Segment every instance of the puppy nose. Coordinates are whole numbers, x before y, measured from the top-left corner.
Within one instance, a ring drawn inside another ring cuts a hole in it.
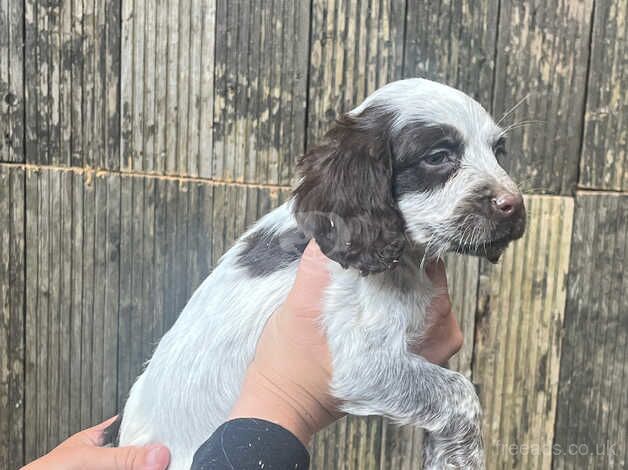
[[[521,194],[514,194],[505,192],[495,196],[491,201],[491,205],[494,213],[497,217],[504,219],[508,219],[521,213],[523,206],[523,199]]]

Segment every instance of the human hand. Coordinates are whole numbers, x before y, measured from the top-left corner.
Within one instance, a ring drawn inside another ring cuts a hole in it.
[[[447,278],[444,263],[440,260],[427,264],[426,273],[431,281],[437,293],[431,302],[427,312],[427,327],[421,342],[412,346],[411,350],[431,362],[442,365],[446,364],[450,358],[460,350],[463,344],[463,334],[453,312],[448,290]]]
[[[329,260],[314,242],[310,242],[303,253],[294,284],[285,302],[269,319],[258,342],[254,359],[248,369],[239,398],[231,412],[229,418],[258,418],[273,422],[292,432],[300,441],[307,445],[313,434],[342,416],[337,409],[337,404],[328,392],[331,379],[331,358],[324,332],[319,322],[322,298],[330,277],[327,267]]]
[[[302,442],[307,445],[313,434],[341,417],[336,400],[328,393],[332,374],[331,358],[325,335],[320,324],[321,300],[330,277],[327,267],[329,260],[314,242],[310,242],[305,250],[297,272],[295,283],[284,304],[269,319],[259,340],[254,358],[248,369],[239,398],[231,412],[229,418],[258,418],[273,422],[292,432]],[[461,348],[462,334],[452,310],[447,289],[447,281],[443,262],[439,262],[428,266],[426,270],[438,293],[434,298],[428,310],[428,327],[423,341],[411,348],[414,352],[435,363],[443,364]]]
[[[104,422],[73,435],[47,454],[25,466],[21,470],[165,470],[169,463],[170,457],[168,449],[161,445],[153,445],[145,447],[127,447],[109,448],[101,447],[104,429],[116,419],[113,417]]]

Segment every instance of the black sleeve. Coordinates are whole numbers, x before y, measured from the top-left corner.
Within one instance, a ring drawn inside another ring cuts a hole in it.
[[[309,455],[307,449],[291,432],[276,424],[264,420],[251,418],[239,418],[227,422],[221,425],[212,435],[195,453],[191,470],[240,470],[259,469],[270,470],[305,470],[309,468]]]

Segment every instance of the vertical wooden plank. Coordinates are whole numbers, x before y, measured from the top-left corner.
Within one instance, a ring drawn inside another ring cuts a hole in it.
[[[200,225],[201,215],[199,212],[199,194],[200,184],[195,182],[190,182],[187,184],[188,208],[187,226],[188,238],[188,243],[185,263],[187,270],[186,275],[187,281],[186,285],[187,289],[187,298],[189,299],[196,288],[202,279],[199,279],[199,253]]]
[[[22,48],[23,40],[23,2],[4,0],[0,2],[0,161],[19,162],[24,161],[23,141],[24,125],[24,95],[23,72],[23,60],[24,56]]]
[[[188,223],[189,218],[188,213],[188,186],[184,182],[178,181],[173,188],[176,194],[175,201],[172,207],[176,212],[172,229],[175,235],[176,242],[173,248],[175,264],[173,272],[175,281],[173,285],[172,295],[174,299],[174,309],[171,313],[174,322],[185,305],[188,299],[187,272],[186,266],[188,247]]]
[[[28,162],[46,162],[48,158],[45,148],[40,150],[39,142],[47,141],[47,137],[42,133],[47,121],[45,102],[42,90],[47,90],[47,78],[48,70],[44,48],[46,37],[40,31],[43,27],[44,19],[36,0],[29,0],[24,2],[24,44],[25,50],[30,50],[31,54],[24,56],[24,72],[26,77],[34,77],[24,83],[25,123],[25,139],[24,143],[25,153],[24,160]]]
[[[189,13],[189,37],[196,39],[190,41],[189,54],[189,74],[187,87],[188,92],[186,97],[188,101],[187,106],[188,110],[187,115],[187,141],[185,174],[198,176],[201,156],[199,153],[200,135],[200,124],[199,120],[200,112],[201,57],[202,35],[202,27],[201,22],[203,18],[200,3],[191,3]]]
[[[178,121],[178,113],[176,105],[178,97],[177,93],[178,81],[177,65],[178,41],[183,39],[179,37],[178,26],[179,22],[178,13],[179,15],[178,0],[168,0],[168,4],[167,8],[164,12],[167,16],[168,20],[167,25],[168,36],[167,63],[166,111],[166,122],[171,123],[167,126],[165,134],[166,144],[166,174],[175,174],[178,172],[177,163],[176,144],[177,140],[177,127],[171,124]]]
[[[155,345],[160,337],[156,335],[154,316],[155,305],[154,278],[155,267],[154,262],[155,220],[155,180],[152,178],[143,178],[144,201],[142,217],[143,221],[142,242],[143,246],[141,251],[142,267],[141,302],[140,313],[141,311],[141,331],[144,332],[144,337],[141,343],[141,356],[144,362],[151,356]]]
[[[120,11],[119,0],[76,2],[46,2],[42,0],[26,0],[24,12],[24,47],[26,51],[24,69],[29,79],[25,84],[26,162],[68,166],[77,164],[110,169],[119,169],[119,135]]]
[[[171,123],[177,128],[177,140],[176,144],[177,154],[176,160],[178,169],[184,173],[187,169],[188,149],[188,121],[189,117],[188,112],[190,85],[190,48],[193,44],[190,40],[190,2],[182,2],[178,1],[178,31],[179,37],[177,54],[176,58],[177,64],[177,109],[180,114],[176,122]]]
[[[72,115],[74,108],[72,90],[72,73],[74,66],[73,50],[74,42],[72,39],[73,30],[72,1],[66,2],[60,4],[58,44],[59,50],[57,58],[59,66],[59,159],[69,165],[72,163],[72,136],[73,126]]]
[[[164,329],[168,329],[172,324],[176,318],[176,305],[174,292],[176,287],[177,282],[174,274],[176,263],[175,248],[177,243],[176,236],[176,194],[175,190],[176,184],[173,180],[165,180],[163,186],[163,196],[165,224],[167,228],[165,234],[165,244],[167,248],[165,253],[164,272],[164,282],[168,289],[164,291]]]
[[[131,229],[124,237],[129,238],[132,249],[130,272],[131,279],[130,292],[131,305],[129,310],[130,320],[130,338],[133,344],[128,347],[131,358],[131,384],[134,380],[137,370],[141,368],[143,339],[142,319],[143,315],[142,297],[143,271],[144,258],[143,253],[143,246],[145,241],[143,237],[144,225],[144,192],[145,178],[129,177],[129,181],[131,193]]]
[[[131,386],[135,378],[137,366],[134,361],[133,349],[138,343],[133,337],[134,333],[132,326],[133,320],[136,316],[134,299],[132,299],[133,257],[135,252],[133,244],[134,223],[133,205],[134,195],[133,186],[134,178],[124,177],[121,180],[120,225],[121,234],[120,241],[120,300],[118,314],[119,327],[118,340],[118,370],[117,374],[118,380],[118,409],[122,409]]]
[[[202,18],[201,35],[201,49],[200,94],[196,102],[200,108],[199,125],[199,152],[198,175],[204,177],[210,177],[212,173],[212,160],[214,117],[214,80],[215,30],[216,6],[214,0],[204,0],[200,5],[200,14]]]
[[[501,125],[509,129],[510,153],[501,163],[526,192],[558,194],[570,194],[576,183],[579,147],[581,138],[581,118],[583,113],[593,0],[544,2],[540,0],[524,2],[505,0],[500,3],[498,46],[493,97],[493,112],[498,120],[506,114]],[[512,110],[522,100],[521,104]]]
[[[199,198],[199,259],[200,283],[210,273],[214,264],[214,260],[212,257],[212,248],[213,244],[212,233],[212,228],[213,222],[212,217],[213,195],[214,189],[213,185],[203,185],[199,187],[200,194]]]
[[[80,427],[86,427],[92,422],[91,403],[91,397],[93,392],[92,379],[94,365],[94,347],[91,337],[94,326],[95,285],[101,285],[99,279],[95,274],[95,253],[97,246],[95,241],[96,227],[96,186],[93,172],[86,172],[84,177],[80,177],[80,183],[83,187],[82,195],[83,212],[85,216],[82,222],[83,226],[82,267],[82,294],[81,317],[82,330],[81,337],[81,360],[80,365],[81,369],[80,378],[81,385],[80,408]]]
[[[134,135],[137,130],[135,123],[134,100],[134,79],[137,72],[133,69],[135,56],[134,46],[140,44],[134,40],[134,24],[139,12],[134,9],[134,0],[121,0],[121,56],[120,81],[121,107],[121,132],[120,153],[121,161],[120,168],[125,169],[134,168],[138,163],[137,155],[138,150]],[[161,116],[165,122],[165,115]],[[166,57],[165,53],[162,57]]]
[[[45,217],[45,228],[48,232],[47,258],[48,288],[46,295],[48,303],[48,319],[47,351],[46,356],[42,358],[46,361],[46,370],[47,404],[48,410],[44,420],[45,424],[44,431],[49,445],[59,441],[59,382],[60,356],[60,311],[59,304],[61,296],[59,281],[60,280],[59,271],[61,257],[60,242],[61,200],[62,196],[60,184],[61,173],[51,171],[48,175],[48,211]]]
[[[214,103],[213,174],[216,178],[231,181],[265,182],[279,184],[289,184],[294,172],[294,162],[304,148],[304,139],[307,57],[309,30],[309,2],[298,2],[279,0],[263,3],[246,0],[234,2],[218,0],[216,11],[216,42]]]
[[[101,372],[103,376],[101,396],[102,408],[101,415],[95,419],[99,421],[114,415],[117,411],[117,353],[119,290],[120,250],[120,177],[116,175],[109,175],[104,182],[107,189],[106,234],[105,253],[106,257],[105,280],[104,290],[105,294],[103,330],[103,359]]]
[[[87,216],[83,209],[84,205],[84,184],[82,176],[72,173],[71,178],[71,188],[72,192],[71,213],[71,294],[67,295],[71,298],[71,324],[70,357],[68,366],[70,370],[69,385],[70,420],[69,425],[69,433],[75,432],[81,428],[81,401],[82,397],[81,378],[82,369],[80,365],[84,359],[82,348],[83,319],[82,314],[83,307],[82,303],[83,297],[83,273],[84,247],[83,242],[84,220]]]
[[[166,282],[167,278],[164,268],[166,260],[166,253],[168,248],[167,241],[168,228],[166,224],[166,206],[165,185],[163,180],[157,179],[155,182],[155,219],[154,264],[155,268],[154,287],[157,294],[155,297],[155,306],[153,314],[153,322],[155,330],[155,338],[160,338],[166,329],[165,301],[164,294],[166,291]],[[211,210],[207,219],[211,221]],[[210,251],[210,245],[206,248]]]
[[[81,357],[81,344],[82,320],[81,316],[83,289],[83,216],[83,184],[82,177],[71,172],[66,183],[69,187],[71,192],[70,210],[71,210],[69,243],[70,261],[69,267],[71,282],[68,295],[70,302],[69,312],[70,316],[69,339],[69,354],[68,363],[69,373],[68,382],[69,420],[67,432],[71,433],[81,428],[81,367],[77,366],[76,359]]]
[[[83,52],[83,0],[72,0],[70,8],[71,12],[71,17],[70,36],[72,39],[69,43],[69,51],[71,59],[69,66],[70,70],[71,96],[70,124],[72,125],[71,132],[71,149],[70,166],[82,166],[83,160],[83,154],[85,146],[83,132],[82,117],[83,119],[83,85],[82,81],[85,58]]]
[[[23,434],[25,429],[23,413],[24,407],[24,369],[25,353],[24,346],[25,254],[24,238],[25,234],[25,213],[24,209],[25,193],[24,171],[0,166],[0,356],[0,467],[5,468],[19,468],[24,462]]]
[[[96,50],[94,38],[96,33],[94,24],[95,20],[94,3],[89,0],[83,2],[83,15],[81,19],[83,33],[82,42],[83,65],[81,78],[83,89],[81,119],[83,139],[83,155],[81,161],[83,165],[88,165],[93,168],[95,159],[94,148],[99,146],[100,136],[94,131],[97,127],[96,120],[100,113],[97,105],[98,99],[96,88],[96,58],[95,56]]]
[[[49,413],[48,362],[49,352],[48,348],[49,320],[50,278],[49,274],[50,262],[49,257],[50,253],[49,244],[50,233],[48,229],[50,220],[50,194],[49,187],[50,173],[44,172],[38,180],[38,198],[39,235],[36,247],[38,251],[37,279],[36,290],[33,294],[37,295],[37,330],[31,333],[36,339],[38,343],[29,345],[37,351],[37,400],[35,401],[38,411],[36,424],[38,433],[41,437],[38,454],[43,453],[49,446],[49,441],[47,433],[48,413]],[[31,296],[27,291],[27,300]],[[27,251],[30,249],[27,241]],[[27,401],[26,406],[30,406]]]
[[[25,393],[24,428],[29,431],[25,433],[24,439],[25,447],[25,461],[31,461],[39,455],[36,436],[37,432],[37,409],[36,405],[37,393],[37,348],[34,342],[37,337],[37,298],[36,292],[38,281],[37,277],[39,260],[39,254],[36,241],[39,237],[38,222],[38,202],[37,177],[31,171],[27,171],[25,177],[25,190],[26,194],[25,209],[26,215],[25,246],[30,245],[30,249],[26,251],[26,289],[26,299],[31,299],[26,301],[25,328]]]
[[[580,164],[580,187],[614,190],[628,191],[628,124],[626,120],[628,105],[628,70],[626,66],[628,50],[626,44],[628,40],[628,3],[621,0],[599,0],[594,3],[594,11],[586,105],[584,119],[584,133]]]
[[[359,104],[367,95],[379,87],[402,76],[405,0],[368,0],[361,2],[345,0],[314,0],[312,16],[312,39],[309,72],[310,80],[308,111],[308,145],[314,145],[328,129],[338,114],[348,111]]]
[[[222,254],[226,251],[225,241],[225,199],[226,185],[216,185],[213,189],[212,223],[212,246],[211,246],[213,265],[217,265]]]
[[[551,465],[556,407],[560,353],[560,336],[565,305],[573,208],[573,201],[569,198],[530,196],[526,198],[529,218],[529,226],[525,236],[506,251],[501,262],[495,267],[483,266],[473,362],[473,380],[478,388],[484,411],[484,430],[487,458],[487,468],[505,468],[546,469]]]
[[[142,79],[136,81],[143,105],[142,115],[144,118],[143,127],[137,130],[142,139],[141,146],[143,150],[141,165],[137,168],[142,168],[148,171],[154,171],[155,165],[158,158],[155,152],[155,138],[156,122],[155,109],[156,59],[156,44],[157,40],[156,31],[157,22],[156,17],[157,10],[155,0],[144,1],[144,17],[138,27],[143,27],[143,38],[136,37],[134,45],[142,51],[142,59],[144,67]],[[136,2],[137,9],[140,2]],[[141,14],[141,9],[136,13]]]
[[[58,302],[59,334],[59,362],[58,377],[59,389],[58,432],[59,440],[70,434],[71,424],[70,410],[72,406],[70,390],[72,361],[70,360],[72,352],[72,306],[71,267],[73,253],[72,244],[73,201],[72,196],[72,173],[64,172],[59,175],[60,190],[61,194],[59,206],[59,247],[58,263],[59,267],[59,298]],[[69,212],[67,216],[61,216],[64,210]]]
[[[561,451],[554,456],[553,468],[560,469],[597,468],[612,469],[625,468],[627,461],[628,404],[625,393],[628,377],[627,357],[628,321],[628,299],[625,294],[628,290],[628,278],[625,267],[628,253],[628,195],[577,193],[568,295],[565,322],[565,333],[563,337],[555,444]]]
[[[184,2],[177,0],[152,0],[148,2],[122,0],[122,55],[121,60],[122,140],[121,164],[123,169],[169,175],[211,176],[211,157],[213,126],[213,101],[215,0],[195,0]]]
[[[104,388],[105,334],[106,290],[102,287],[106,286],[107,264],[107,205],[108,193],[106,183],[107,176],[100,176],[94,175],[94,181],[95,205],[93,214],[94,218],[94,241],[93,266],[94,284],[90,287],[93,291],[93,308],[91,347],[91,353],[92,362],[90,379],[91,392],[89,399],[89,413],[90,421],[95,421],[103,415],[103,404],[102,395]]]
[[[166,165],[166,128],[169,124],[166,120],[167,63],[168,39],[168,21],[165,13],[167,6],[167,0],[157,0],[155,7],[155,17],[154,39],[155,43],[154,50],[154,69],[153,73],[154,81],[154,127],[151,132],[154,145],[153,153],[147,157],[145,169],[149,171],[164,172]],[[129,128],[123,123],[122,136]],[[132,168],[130,164],[123,164],[123,168]],[[122,76],[129,76],[123,70]],[[123,145],[125,140],[123,136]]]
[[[446,264],[449,290],[453,309],[463,334],[464,342],[460,351],[450,360],[449,367],[464,374],[467,378],[471,378],[472,357],[474,344],[475,322],[479,276],[479,259],[451,254],[447,256]]]
[[[103,123],[105,138],[104,152],[100,156],[100,167],[115,170],[120,169],[121,111],[120,105],[121,101],[120,91],[121,81],[121,0],[106,0],[98,3],[104,3],[104,9],[100,17],[99,36],[103,38],[101,47],[104,51],[101,67],[104,71],[101,76],[103,83],[103,99],[105,119]]]
[[[404,77],[423,77],[456,87],[471,95],[488,109],[491,109],[491,92],[495,67],[496,33],[499,0],[491,0],[487,2],[436,0],[425,1],[419,0],[409,0],[407,8],[407,22]]]

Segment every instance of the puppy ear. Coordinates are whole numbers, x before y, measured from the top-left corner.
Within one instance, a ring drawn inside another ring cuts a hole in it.
[[[380,272],[393,268],[399,260],[405,244],[404,223],[395,203],[392,188],[392,154],[390,141],[388,117],[384,114],[365,111],[358,116],[345,115],[338,119],[335,126],[326,136],[326,143],[312,149],[301,158],[299,165],[301,179],[294,193],[295,201],[294,211],[298,224],[307,235],[316,239],[323,253],[346,268],[351,267],[358,269],[363,275]]]

